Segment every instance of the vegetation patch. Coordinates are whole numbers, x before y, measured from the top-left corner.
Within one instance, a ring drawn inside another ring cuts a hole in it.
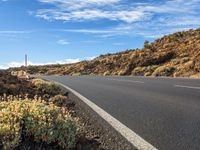
[[[40,79],[34,79],[33,78],[32,83],[36,88],[36,89],[44,94],[55,95],[61,94],[61,90],[59,86],[58,86],[54,83]]]
[[[170,66],[163,66],[159,67],[154,71],[152,75],[155,76],[167,76],[165,75],[169,76],[172,76],[175,70],[175,68]]]
[[[18,146],[22,140],[22,136],[32,137],[36,141],[45,142],[49,144],[53,143],[57,143],[60,147],[65,148],[73,148],[75,145],[75,138],[77,134],[78,130],[78,126],[76,121],[70,117],[69,113],[63,108],[58,107],[53,104],[49,104],[49,105],[45,102],[41,100],[36,99],[32,100],[27,99],[20,101],[16,98],[14,101],[0,102],[0,143],[5,150],[12,149]]]
[[[61,107],[65,107],[69,108],[74,106],[76,104],[66,96],[61,95],[57,95],[49,99],[49,102],[55,104],[57,106]]]
[[[86,128],[89,126],[88,120],[82,119],[84,114],[82,114],[82,109],[79,113],[79,106],[76,106],[75,101],[68,97],[68,93],[55,84],[51,82],[39,79],[22,78],[10,73],[7,71],[0,71],[0,149],[9,150],[67,150],[80,150],[99,149],[101,143],[94,137],[100,137],[99,133],[93,132],[99,128],[91,129]]]

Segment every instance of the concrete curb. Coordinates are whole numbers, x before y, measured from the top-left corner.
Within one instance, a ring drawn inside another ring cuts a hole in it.
[[[58,82],[53,82],[63,87],[72,93],[76,96],[83,102],[87,105],[102,118],[118,132],[129,142],[135,147],[139,150],[157,150],[157,148],[156,148],[146,141],[141,137],[133,131],[120,122],[115,118],[106,112],[98,106],[82,95],[73,89],[69,87]]]

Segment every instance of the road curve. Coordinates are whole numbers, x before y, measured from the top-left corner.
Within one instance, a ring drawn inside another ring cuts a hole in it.
[[[43,78],[61,83],[75,90],[103,109],[118,120],[143,138],[157,148],[161,150],[200,150],[200,80],[196,79],[184,79],[164,78],[130,77],[110,77],[88,76],[73,77],[67,76],[44,76]]]

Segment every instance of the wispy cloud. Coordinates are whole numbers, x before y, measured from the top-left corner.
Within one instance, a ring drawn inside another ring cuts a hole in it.
[[[133,10],[131,11],[106,11],[98,9],[91,9],[79,10],[71,12],[67,12],[58,10],[53,10],[49,9],[51,10],[39,10],[36,15],[38,17],[48,20],[54,20],[71,21],[69,20],[76,21],[93,20],[102,19],[106,19],[115,21],[119,21],[118,20],[130,23],[132,22],[139,21],[142,19],[146,19],[148,14],[143,12]]]
[[[75,10],[83,8],[87,8],[97,6],[103,6],[107,5],[114,4],[118,3],[120,0],[75,0],[77,1],[71,0],[66,0],[68,1],[60,0],[38,0],[39,2],[51,4],[56,6],[57,7],[61,8],[66,9],[67,6],[69,10]]]
[[[155,26],[154,27],[154,23],[150,24],[146,24],[145,28],[142,24],[143,23],[138,23],[134,24],[124,24],[114,27],[110,28],[94,29],[70,29],[64,30],[66,29],[60,30],[57,31],[68,32],[72,32],[86,34],[91,34],[96,36],[99,37],[107,38],[117,36],[141,36],[147,38],[151,38],[156,39],[154,38],[159,38],[167,34],[170,34],[179,31],[183,31],[191,29],[192,26],[166,26],[168,25],[163,26],[162,24]],[[196,27],[198,27],[197,25]]]
[[[32,33],[32,31],[20,30],[0,30],[0,35],[1,37],[16,38],[20,38],[21,34],[24,38],[23,34],[24,35]]]
[[[71,0],[66,1],[60,0],[38,0],[41,2],[51,4],[55,7],[48,9],[41,9],[37,11],[36,16],[49,20],[61,20],[65,21],[74,20],[76,21],[81,20],[107,19],[112,20],[120,20],[126,22],[133,22],[142,20],[149,19],[155,14],[161,13],[172,14],[194,14],[199,12],[195,9],[199,7],[199,0],[193,0],[189,1],[183,0],[175,0],[161,1],[156,4],[154,3],[136,3],[128,0],[126,4],[121,0],[75,0],[77,1]]]
[[[103,34],[113,33],[117,32],[114,30],[104,29],[106,30],[102,29],[65,29],[67,30],[64,29],[59,31],[70,32],[84,33],[88,34],[86,33],[97,34]]]
[[[115,26],[111,26],[107,28],[95,29],[67,29],[66,32],[75,32],[91,34],[98,34],[104,37],[120,35],[130,35],[128,36],[139,35],[149,37],[155,37],[164,34],[170,33],[170,31],[189,28],[195,28],[200,26],[200,14],[199,16],[200,8],[200,0],[169,0],[156,2],[150,1],[143,3],[138,3],[131,0],[75,0],[70,0],[66,1],[60,0],[37,0],[40,2],[51,5],[51,7],[47,9],[40,9],[33,13],[36,16],[50,21],[55,20],[59,20],[64,22],[71,21],[77,22],[84,21],[96,21],[104,19],[108,20],[113,21],[119,25]],[[118,28],[121,27],[121,30]]]
[[[27,31],[21,30],[23,31],[17,30],[0,30],[0,34],[27,34],[33,32],[31,31]]]
[[[118,35],[128,35],[130,32],[130,28],[126,28],[124,25],[124,28],[118,27],[109,28],[99,29],[61,29],[56,31],[67,32],[81,33],[84,34],[91,34],[95,35],[99,37],[110,37]]]
[[[61,39],[57,41],[57,44],[63,45],[67,45],[71,43],[69,42],[68,41],[64,39]]]
[[[55,7],[53,7],[49,9],[41,9],[36,12],[36,16],[47,20],[53,20],[72,21],[70,20],[77,21],[89,20],[106,19],[110,20],[119,21],[118,20],[126,22],[133,22],[138,21],[142,19],[146,19],[147,15],[148,17],[148,12],[140,11],[137,10],[132,7],[131,8],[127,7],[125,9],[121,9],[115,5],[113,4],[117,4],[120,5],[121,0],[75,0],[77,1],[71,0],[67,1],[57,0],[39,0],[40,2],[45,3],[51,4]]]

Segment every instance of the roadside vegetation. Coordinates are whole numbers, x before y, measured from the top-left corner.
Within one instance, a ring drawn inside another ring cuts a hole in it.
[[[26,79],[11,75],[8,71],[0,71],[0,139],[0,149],[7,150],[22,150],[20,149],[29,150],[54,150],[56,149],[61,150],[68,149],[72,150],[79,149],[84,149],[85,146],[91,149],[93,145],[98,146],[94,144],[91,146],[91,142],[86,138],[85,129],[84,125],[78,119],[82,116],[77,116],[74,107],[76,103],[68,98],[68,93],[63,91],[60,87],[55,84],[51,82],[40,79]],[[90,137],[91,140],[94,137]]]
[[[21,143],[24,138],[31,138],[37,142],[53,143],[64,149],[71,148],[75,147],[76,141],[76,136],[78,132],[78,125],[76,121],[70,117],[70,115],[66,109],[64,108],[61,109],[53,104],[49,104],[39,99],[30,100],[30,99],[19,100],[16,96],[12,98],[7,98],[7,101],[0,103],[0,141],[2,145],[3,149],[8,150],[13,149],[20,145],[20,141]]]
[[[34,87],[35,87],[37,91],[43,94],[45,94],[49,96],[54,96],[60,94],[62,94],[60,87],[58,86],[54,83],[40,79],[33,79],[31,82]]]

